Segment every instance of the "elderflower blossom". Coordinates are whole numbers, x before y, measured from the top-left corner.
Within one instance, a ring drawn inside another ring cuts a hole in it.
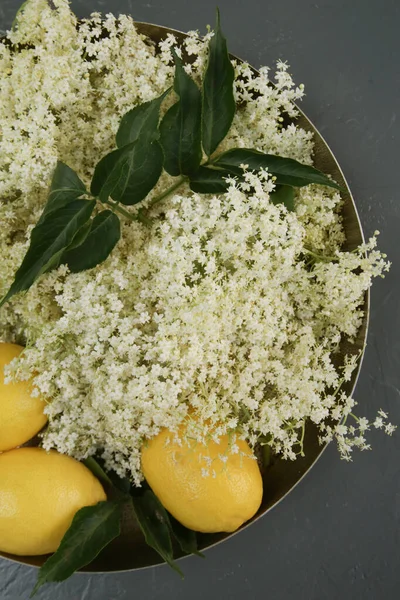
[[[313,185],[298,189],[294,213],[269,201],[275,186],[267,171],[246,174],[243,184],[233,178],[225,195],[198,195],[184,187],[155,210],[153,227],[127,221],[122,223],[122,238],[108,260],[91,270],[71,275],[65,265],[43,276],[26,294],[17,296],[2,311],[0,339],[24,343],[27,351],[9,368],[9,377],[29,378],[34,373],[36,392],[47,398],[48,426],[42,444],[80,459],[100,451],[108,467],[141,483],[140,448],[165,426],[175,432],[186,419],[190,436],[199,441],[231,435],[231,452],[238,452],[235,434],[254,445],[266,437],[274,451],[291,460],[301,453],[301,435],[307,420],[319,426],[321,443],[336,438],[342,457],[350,458],[353,447],[368,449],[364,434],[372,426],[391,434],[394,429],[382,411],[372,423],[361,417],[347,425],[355,403],[341,388],[357,367],[358,354],[347,354],[339,370],[335,361],[341,340],[353,340],[363,320],[363,299],[373,279],[389,268],[384,256],[376,250],[376,235],[354,252],[341,251],[345,238],[341,217],[342,200],[335,190]],[[156,48],[137,32],[130,17],[94,14],[78,26],[66,0],[54,0],[55,11],[46,0],[30,0],[19,17],[18,28],[0,46],[0,127],[3,147],[0,157],[0,246],[1,250],[0,295],[6,292],[28,246],[30,233],[44,205],[52,172],[58,159],[70,165],[87,184],[99,159],[112,149],[121,116],[131,108],[162,93],[173,82],[172,49],[178,43],[171,34]],[[220,149],[248,146],[312,164],[313,135],[294,124],[284,125],[283,115],[297,116],[294,101],[304,96],[303,86],[295,87],[285,63],[278,62],[275,87],[269,86],[269,69],[263,68],[257,76],[248,65],[235,62],[235,96],[241,107]],[[193,62],[185,68],[197,79],[203,73],[211,31],[203,41],[195,31],[182,43]],[[169,185],[170,177],[164,173],[149,199]],[[213,474],[212,465],[204,464],[204,474]],[[9,42],[20,48],[14,53]]]

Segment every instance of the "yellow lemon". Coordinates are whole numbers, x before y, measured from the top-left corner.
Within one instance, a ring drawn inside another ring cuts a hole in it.
[[[24,556],[48,554],[56,551],[76,512],[82,508],[106,500],[106,496],[100,483],[84,465],[72,458],[53,451],[47,452],[40,448],[19,448],[0,455],[0,550],[7,553]]]
[[[45,403],[42,399],[31,397],[32,387],[29,381],[5,384],[4,381],[4,366],[8,364],[22,352],[23,347],[14,344],[4,343],[0,343],[0,453],[24,444],[37,434],[47,422],[47,418],[44,414]]]
[[[231,453],[228,435],[221,436],[219,444],[209,440],[207,445],[185,440],[185,428],[183,425],[177,433],[183,445],[173,441],[174,435],[166,428],[142,447],[142,469],[147,482],[166,509],[185,526],[193,530],[206,533],[235,531],[256,513],[261,503],[263,490],[262,480],[258,465],[248,444],[242,440],[237,441],[239,453]]]

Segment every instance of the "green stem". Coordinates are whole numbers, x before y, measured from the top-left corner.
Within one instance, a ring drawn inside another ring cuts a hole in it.
[[[173,192],[181,186],[187,179],[187,177],[181,177],[176,183],[171,186],[158,196],[152,199],[149,203],[148,207],[146,211],[141,208],[136,214],[132,214],[123,208],[120,204],[109,199],[103,202],[103,204],[106,204],[113,208],[114,211],[119,213],[127,218],[131,221],[139,221],[147,225],[151,224],[151,220],[147,217],[147,210],[170,195]]]
[[[344,379],[341,379],[336,389],[333,393],[333,396],[336,397],[342,386],[344,382]]]
[[[305,247],[304,246],[303,252],[308,254],[312,256],[318,260],[326,262],[337,261],[339,257],[335,256],[335,257],[320,255],[312,251]]]
[[[134,215],[130,213],[117,203],[109,200],[102,202],[112,207],[114,211],[119,213],[127,218],[132,221],[137,221],[141,219],[137,216],[139,215]]]
[[[305,421],[303,421],[302,426],[302,433],[300,441],[300,449],[301,447],[300,453],[303,458],[305,456],[304,451],[304,447],[305,429]]]
[[[187,181],[187,177],[183,176],[185,177],[180,177],[178,181],[174,184],[168,188],[162,193],[158,196],[154,198],[150,201],[148,205],[148,209],[150,208],[167,197],[177,189],[186,181]]]

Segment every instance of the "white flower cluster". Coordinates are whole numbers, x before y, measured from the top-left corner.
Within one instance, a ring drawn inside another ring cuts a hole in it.
[[[362,433],[370,426],[360,418],[357,431],[343,422],[355,403],[339,391],[356,367],[356,356],[347,356],[341,371],[333,366],[340,339],[354,339],[363,317],[363,298],[373,279],[389,267],[375,247],[375,238],[353,253],[341,252],[344,236],[340,215],[341,199],[335,191],[314,185],[298,190],[295,213],[269,201],[274,184],[266,172],[247,174],[243,185],[233,180],[226,195],[197,195],[184,188],[153,211],[156,218],[151,228],[138,222],[124,222],[121,241],[106,262],[90,271],[71,275],[65,266],[49,274],[2,310],[1,339],[26,342],[27,350],[15,367],[21,379],[34,373],[37,390],[47,398],[50,423],[42,444],[79,458],[101,451],[108,466],[124,476],[128,472],[137,484],[141,479],[140,450],[144,440],[156,435],[163,426],[175,431],[185,418],[191,422],[191,435],[200,440],[234,431],[254,444],[267,439],[273,450],[292,460],[301,450],[302,430],[309,419],[319,426],[323,440],[336,436],[344,457],[353,446],[367,447]],[[0,242],[2,261],[0,293],[6,291],[26,250],[31,229],[45,201],[49,177],[58,158],[70,165],[87,182],[99,158],[111,148],[121,115],[132,106],[157,96],[171,83],[173,72],[169,59],[174,37],[163,41],[159,53],[137,34],[130,18],[94,15],[77,29],[66,0],[53,0],[57,10],[51,10],[45,0],[30,0],[9,40],[15,45],[0,43],[0,71],[4,74],[0,91],[0,128],[3,142],[0,160]],[[295,88],[284,63],[279,63],[276,89],[269,87],[266,68],[257,77],[247,65],[237,65],[236,96],[242,103],[225,146],[251,146],[312,164],[312,136],[294,125],[283,126],[283,114],[296,115],[292,100],[302,97],[302,87]],[[186,41],[186,51],[196,59],[190,70],[196,75],[205,67],[206,47],[195,32]],[[373,425],[392,430],[380,414]],[[163,174],[157,189],[164,189],[170,178]]]

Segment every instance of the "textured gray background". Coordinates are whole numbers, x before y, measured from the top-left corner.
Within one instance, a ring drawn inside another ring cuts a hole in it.
[[[307,95],[302,108],[324,135],[339,160],[354,194],[366,235],[378,228],[381,232],[380,246],[394,262],[390,275],[376,283],[372,293],[371,325],[366,356],[356,394],[362,413],[372,416],[379,407],[390,412],[393,422],[400,423],[400,386],[398,374],[400,363],[400,293],[398,237],[400,212],[398,180],[399,162],[399,119],[397,113],[400,96],[400,55],[399,28],[400,6],[397,0],[218,0],[231,51],[257,66],[273,63],[279,56],[289,62],[296,81],[306,84]],[[218,599],[331,600],[394,600],[399,598],[400,527],[400,432],[391,439],[376,432],[372,435],[373,451],[356,455],[350,464],[340,461],[335,448],[330,447],[306,479],[270,514],[244,532],[207,553],[206,561],[190,557],[183,565],[186,576],[184,583],[165,567],[135,573],[101,576],[76,575],[63,585],[46,589],[38,595],[38,599],[65,600],[164,599],[177,600]],[[187,1],[183,0],[72,0],[72,9],[81,17],[94,10],[131,13],[136,19],[186,30],[200,28],[213,21],[216,0]],[[0,560],[0,600],[27,599],[36,575],[34,570]],[[0,30],[9,27],[21,0],[0,0]]]

